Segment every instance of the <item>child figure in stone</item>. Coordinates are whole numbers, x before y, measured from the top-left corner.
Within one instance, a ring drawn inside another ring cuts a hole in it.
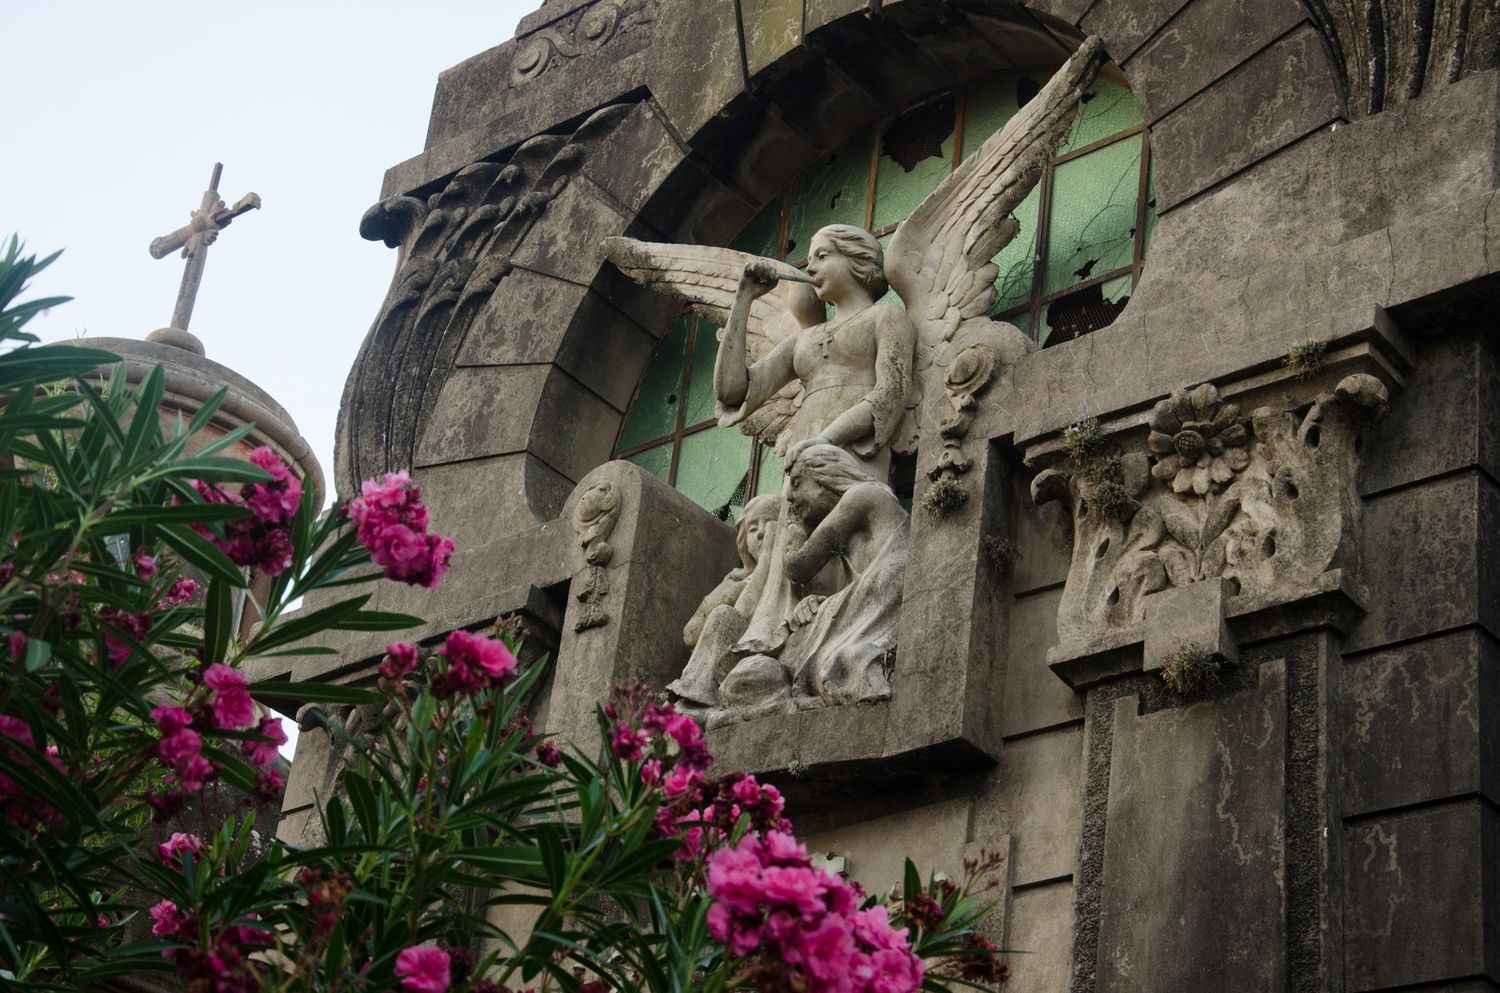
[[[780,498],[772,493],[756,497],[747,503],[737,526],[737,546],[742,566],[727,574],[714,590],[705,597],[683,631],[684,641],[693,653],[681,676],[666,687],[689,706],[712,707],[716,702],[721,662],[727,659],[728,650],[744,632],[753,604],[745,598],[748,581],[757,567],[767,534],[777,521],[781,507]]]
[[[757,713],[767,705],[784,707],[796,697],[827,705],[884,699],[890,696],[889,668],[894,658],[905,567],[908,554],[909,517],[888,485],[872,476],[849,452],[831,444],[813,444],[802,449],[787,471],[783,492],[792,523],[784,564],[786,576],[802,596],[788,620],[790,634],[779,659],[759,654],[743,659],[722,683],[719,704],[726,707],[753,707]],[[835,559],[841,561],[853,578],[840,590],[824,597],[808,587]]]

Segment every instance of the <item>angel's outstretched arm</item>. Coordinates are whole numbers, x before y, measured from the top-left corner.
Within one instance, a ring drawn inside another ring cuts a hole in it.
[[[777,277],[771,267],[753,263],[744,270],[735,293],[735,304],[724,327],[724,336],[718,344],[718,355],[714,360],[714,395],[725,408],[741,408],[742,413],[750,413],[795,377],[792,367],[792,351],[796,343],[795,335],[784,339],[764,358],[752,366],[745,345],[745,328],[750,320],[750,305],[774,288]]]

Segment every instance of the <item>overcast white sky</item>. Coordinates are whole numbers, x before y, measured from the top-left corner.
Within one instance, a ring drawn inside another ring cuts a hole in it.
[[[46,341],[89,335],[140,338],[169,321],[184,266],[178,255],[154,261],[146,250],[152,239],[186,223],[208,182],[214,161],[225,163],[219,192],[229,204],[253,190],[265,206],[236,220],[211,249],[190,330],[205,342],[208,356],[250,378],[280,401],[312,444],[330,479],[337,406],[347,372],[391,278],[395,251],[358,237],[358,220],[377,198],[384,169],[421,152],[438,72],[511,37],[519,20],[542,0],[324,0],[237,2],[170,0],[0,0],[8,99],[0,129],[0,238],[16,231],[37,255],[63,249],[64,255],[33,284],[32,296],[60,294],[76,298],[29,325]]]

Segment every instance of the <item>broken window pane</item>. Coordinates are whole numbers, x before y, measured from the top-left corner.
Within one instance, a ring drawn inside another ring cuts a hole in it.
[[[715,427],[682,438],[675,487],[700,506],[726,520],[732,503],[743,506],[745,485],[748,475],[751,439],[736,428],[722,428]]]
[[[786,253],[789,260],[796,262],[806,258],[812,234],[824,226],[837,223],[863,227],[868,194],[872,134],[867,133],[848,142],[798,179],[789,219]]]
[[[1043,290],[1046,296],[1083,281],[1132,264],[1134,248],[1134,232],[1140,176],[1141,136],[1137,134],[1055,167]]]
[[[1068,137],[1060,147],[1057,154],[1062,155],[1118,133],[1141,123],[1142,117],[1137,102],[1127,87],[1099,78],[1085,93]]]
[[[780,258],[783,197],[779,196],[764,209],[746,227],[735,240],[732,245],[735,249],[764,257]]]
[[[996,281],[997,299],[991,313],[999,313],[1030,301],[1035,271],[1038,210],[1040,202],[1040,185],[1022,201],[1013,214],[1020,226],[1018,234],[994,259],[1000,270]]]
[[[690,427],[715,417],[715,400],[713,389],[712,377],[718,345],[717,336],[719,328],[703,319],[698,319],[689,380],[687,404],[684,411],[684,427]]]
[[[876,230],[905,219],[951,171],[955,122],[954,98],[949,96],[904,114],[889,126],[881,137],[881,154],[877,164],[874,208],[871,226]]]
[[[624,451],[649,441],[667,436],[675,430],[687,338],[692,320],[691,316],[683,315],[658,347],[645,374],[624,423],[616,450]]]
[[[672,452],[672,445],[667,443],[630,456],[627,460],[641,467],[664,481],[668,481]]]
[[[783,468],[783,461],[771,447],[761,446],[761,460],[756,490],[756,495],[771,494],[779,494],[782,486]]]

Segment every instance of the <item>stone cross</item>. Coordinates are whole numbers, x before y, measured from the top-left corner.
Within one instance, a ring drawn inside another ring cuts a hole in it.
[[[180,248],[188,262],[169,326],[186,332],[205,265],[208,246],[215,241],[220,231],[226,227],[238,216],[261,206],[259,194],[249,193],[231,207],[226,207],[217,190],[222,171],[222,163],[215,163],[209,187],[203,194],[199,208],[192,213],[188,224],[166,235],[154,239],[150,246],[151,256],[160,259]]]

